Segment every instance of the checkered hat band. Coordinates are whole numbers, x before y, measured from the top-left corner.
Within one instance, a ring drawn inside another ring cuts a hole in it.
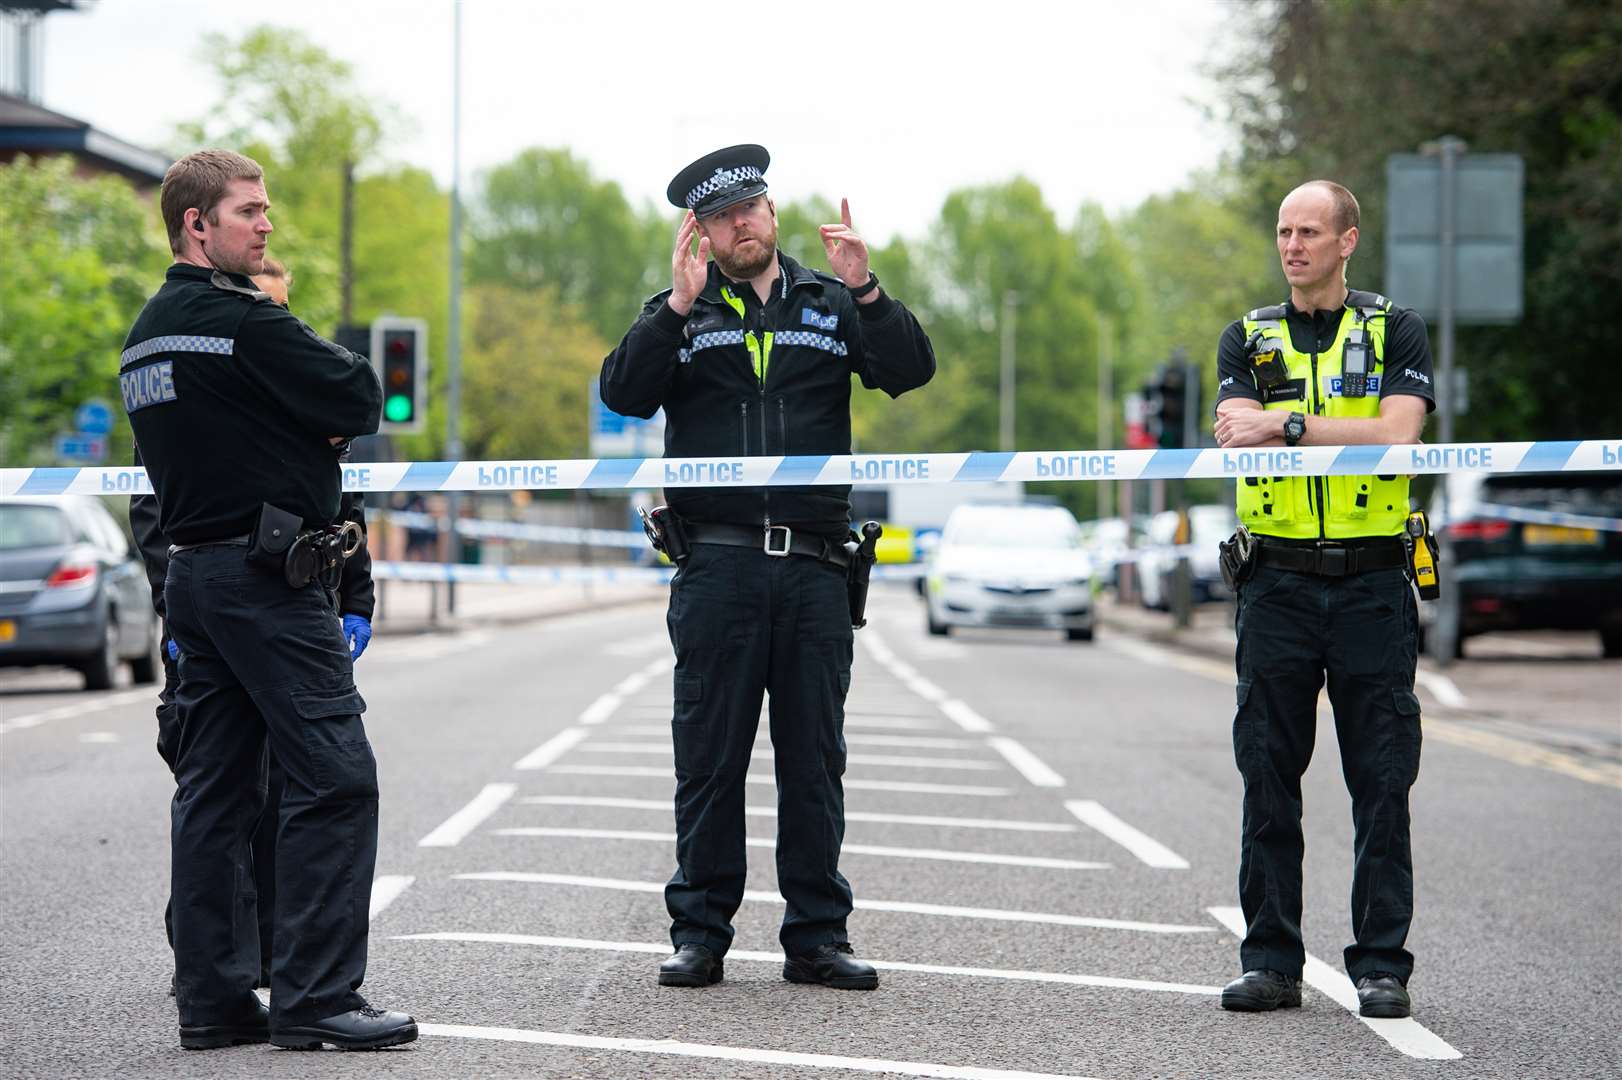
[[[733,169],[719,170],[690,191],[686,197],[686,204],[689,209],[695,208],[700,201],[719,191],[737,184],[762,180],[762,170],[752,166],[741,166]]]

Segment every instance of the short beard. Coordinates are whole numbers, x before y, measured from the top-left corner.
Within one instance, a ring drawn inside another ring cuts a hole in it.
[[[759,254],[745,259],[734,255],[724,256],[716,252],[713,257],[724,275],[734,281],[749,281],[765,272],[777,259],[775,223],[769,236],[755,237],[761,249]]]

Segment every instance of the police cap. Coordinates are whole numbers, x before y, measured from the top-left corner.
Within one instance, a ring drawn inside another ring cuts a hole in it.
[[[691,210],[699,217],[710,215],[736,203],[762,194],[768,189],[763,176],[771,159],[763,145],[741,144],[709,153],[681,170],[667,187],[667,197],[674,206]]]

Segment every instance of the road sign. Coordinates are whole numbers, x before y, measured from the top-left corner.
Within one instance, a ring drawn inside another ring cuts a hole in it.
[[[109,404],[99,399],[90,399],[81,404],[75,414],[75,425],[79,434],[89,436],[105,436],[111,433],[113,424],[113,414]]]
[[[106,459],[106,437],[98,435],[87,435],[83,433],[69,436],[64,435],[56,437],[54,447],[57,458],[64,461],[100,464]]]
[[[1501,324],[1517,321],[1522,315],[1524,165],[1519,154],[1459,154],[1455,155],[1452,227],[1454,316],[1460,324]],[[1442,253],[1444,242],[1444,166],[1440,154],[1394,154],[1387,158],[1388,191],[1385,292],[1401,305],[1416,309],[1429,320],[1439,318],[1443,298]]]
[[[598,380],[594,376],[589,383],[589,454],[594,457],[637,457],[658,456],[663,453],[665,418],[662,408],[651,420],[625,416],[614,412],[601,402]]]

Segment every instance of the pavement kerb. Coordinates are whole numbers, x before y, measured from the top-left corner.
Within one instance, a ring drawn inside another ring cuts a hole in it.
[[[1103,632],[1118,632],[1159,645],[1194,653],[1231,663],[1234,656],[1235,644],[1229,605],[1215,605],[1197,612],[1197,619],[1208,624],[1179,629],[1174,625],[1171,614],[1118,604],[1100,604],[1098,611]]]

